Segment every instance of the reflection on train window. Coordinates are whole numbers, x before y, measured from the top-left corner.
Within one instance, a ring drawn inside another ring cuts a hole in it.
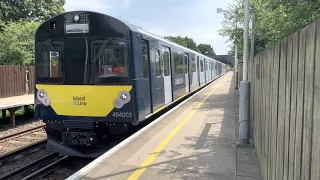
[[[187,73],[188,69],[188,57],[186,54],[184,57],[184,73],[187,74],[188,72]]]
[[[62,77],[63,73],[62,65],[63,55],[62,57],[63,47],[63,43],[61,42],[52,42],[50,45],[49,42],[43,42],[37,44],[36,55],[37,63],[36,68],[36,72],[37,78],[57,78]]]
[[[199,61],[199,57],[197,55],[197,70],[199,73],[199,65],[200,67]]]
[[[163,55],[164,63],[164,76],[169,76],[170,74],[170,67],[169,64],[170,66],[169,61],[169,52],[167,51],[165,51]]]
[[[209,68],[208,61],[206,61],[206,70],[209,71]]]
[[[143,66],[143,78],[148,79],[149,77],[149,60],[148,49],[148,45],[146,41],[142,41],[142,54],[143,62],[142,60]]]
[[[183,57],[183,55],[179,54],[176,52],[174,54],[174,60],[175,70],[175,74],[178,75],[183,74],[184,70]]]
[[[102,77],[104,78],[117,76],[115,77],[128,77],[128,59],[127,46],[125,41],[117,39],[114,39],[110,41],[96,41],[92,43],[92,60],[95,65],[95,67],[94,72],[96,77]],[[106,47],[103,49],[101,48]]]
[[[200,69],[202,73],[204,69],[203,66],[203,60],[200,60]]]
[[[192,56],[191,63],[191,72],[196,72],[196,63],[194,58]]]
[[[161,71],[160,56],[160,52],[157,48],[155,54],[155,58],[156,72],[156,76],[159,77],[161,76]]]

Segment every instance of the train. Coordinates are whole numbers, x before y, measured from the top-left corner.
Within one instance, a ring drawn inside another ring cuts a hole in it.
[[[73,11],[60,14],[45,21],[35,30],[35,118],[44,122],[47,135],[47,149],[57,153],[62,156],[97,157],[104,153],[112,136],[126,133],[149,118],[154,116],[178,101],[205,86],[226,73],[226,64],[148,32],[128,23],[108,15],[92,11]]]

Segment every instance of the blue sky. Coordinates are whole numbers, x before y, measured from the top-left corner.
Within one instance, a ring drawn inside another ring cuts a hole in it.
[[[223,16],[217,13],[216,9],[221,8],[225,9],[229,3],[233,3],[233,0],[66,0],[66,3],[64,7],[65,11],[82,10],[90,10],[110,15],[117,18],[120,18],[130,23],[141,27],[148,32],[162,36],[178,36],[176,35],[192,37],[197,44],[204,43],[212,45],[214,50],[218,54],[227,54],[229,44],[225,43],[226,38],[219,36],[218,31],[221,27],[221,21],[223,20]]]

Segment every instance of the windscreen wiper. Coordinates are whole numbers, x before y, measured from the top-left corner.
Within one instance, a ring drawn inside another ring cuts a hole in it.
[[[51,49],[55,52],[56,52],[52,44],[51,39],[47,40],[48,45],[49,43],[50,49]]]
[[[95,62],[97,59],[102,53],[105,48],[109,43],[111,40],[111,38],[110,38],[108,39],[107,39],[103,45],[99,50],[95,57],[94,58],[91,62],[95,63]]]

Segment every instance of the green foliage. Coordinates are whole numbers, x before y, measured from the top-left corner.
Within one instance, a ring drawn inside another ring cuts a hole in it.
[[[56,15],[61,13],[64,12],[63,7],[64,3],[65,5],[65,0],[5,0],[0,2],[0,19],[5,22],[18,22],[19,20],[30,21],[34,21],[45,20]]]
[[[0,65],[25,65],[34,64],[34,35],[37,28],[40,24],[40,22],[23,22],[21,21],[16,23],[12,23],[5,25],[3,30],[0,34]]]
[[[216,54],[213,49],[211,45],[207,44],[200,44],[199,43],[198,48],[202,54],[203,54],[209,57],[214,57]]]
[[[15,113],[15,116],[21,116],[26,115],[26,113],[24,107],[19,108]],[[5,116],[8,118],[9,116],[10,118],[10,115],[9,110],[8,112],[7,110],[5,115],[3,113],[2,115],[2,111],[0,111],[0,119],[1,119]],[[34,110],[34,106],[33,105],[29,105],[28,108],[30,113],[31,111],[33,114]]]
[[[208,44],[201,44],[197,45],[195,41],[191,38],[185,37],[184,38],[180,36],[175,37],[169,36],[165,37],[163,38],[165,38],[180,45],[191,49],[209,57],[212,57],[216,55],[216,53],[214,51],[212,46]]]
[[[195,51],[200,52],[197,45],[193,39],[192,38],[188,38],[187,36],[183,38],[184,37],[179,36],[175,37],[169,36],[165,37],[163,37],[182,46],[186,47]]]
[[[255,37],[254,45],[256,54],[262,51],[266,48],[272,46],[284,38],[306,26],[308,24],[316,20],[320,17],[320,0],[302,0],[286,2],[288,1],[272,1],[250,0],[250,15],[254,14],[255,20],[254,28],[253,30]],[[243,31],[244,9],[244,0],[236,0],[234,4],[230,4],[226,9],[217,8],[217,12],[223,15],[224,19],[222,23],[223,28],[219,30],[219,34],[229,38],[228,41],[237,42],[239,58],[243,55]],[[234,54],[234,47],[231,47],[229,54]]]
[[[50,18],[64,12],[63,5],[65,4],[65,0],[5,0],[0,2],[0,65],[28,65],[34,63],[34,35],[36,30],[42,21]]]

